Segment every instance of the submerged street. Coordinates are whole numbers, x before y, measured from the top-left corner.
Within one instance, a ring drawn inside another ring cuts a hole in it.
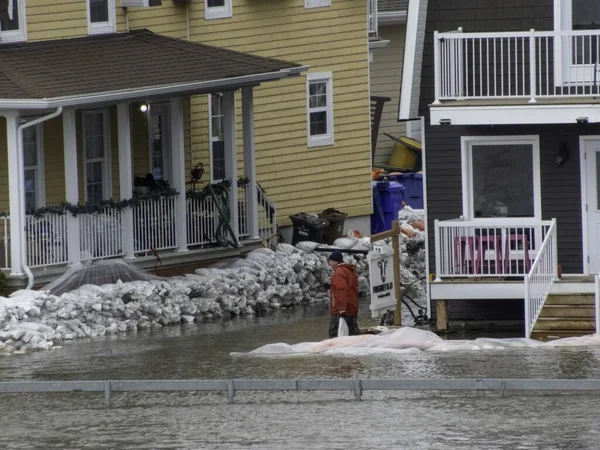
[[[587,394],[508,394],[503,398],[495,392],[479,398],[472,392],[445,393],[429,392],[366,392],[362,402],[355,402],[351,392],[238,393],[235,405],[227,405],[225,394],[118,394],[113,397],[113,409],[105,409],[101,394],[2,395],[0,422],[0,446],[7,449],[64,448],[277,449],[316,449],[347,448],[340,443],[354,442],[353,448],[405,448],[592,449],[599,436],[594,420],[598,396]],[[294,378],[600,378],[600,347],[544,348],[517,348],[497,350],[437,352],[412,351],[407,353],[354,357],[336,357],[323,355],[274,358],[233,357],[230,352],[246,352],[274,342],[298,343],[325,340],[327,332],[327,305],[315,305],[271,312],[261,317],[250,316],[215,322],[170,327],[91,340],[76,340],[54,350],[0,358],[0,378],[4,381],[28,380]],[[368,304],[362,303],[361,325],[375,324],[368,316]],[[338,431],[339,424],[351,424]]]

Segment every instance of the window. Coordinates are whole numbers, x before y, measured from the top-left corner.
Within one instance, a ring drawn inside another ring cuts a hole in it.
[[[24,0],[8,0],[8,9],[7,14],[0,14],[0,40],[3,42],[27,41],[26,30],[25,9]]]
[[[205,0],[205,19],[208,20],[213,19],[228,18],[232,17],[232,0]]]
[[[463,213],[466,218],[530,217],[541,218],[539,151],[539,138],[535,136],[510,136],[506,137],[462,137],[463,188]]]
[[[310,147],[315,146],[330,145],[334,143],[333,114],[333,98],[332,75],[330,71],[326,73],[316,73],[307,75],[307,111],[308,133],[308,144]]]
[[[222,180],[226,178],[225,163],[225,152],[223,130],[224,130],[223,107],[223,95],[220,93],[209,95],[209,114],[210,120],[209,124],[210,130],[211,162],[211,180],[214,182]]]
[[[23,149],[24,171],[25,211],[32,211],[43,206],[45,202],[44,187],[44,174],[42,125],[40,124],[23,129]]]
[[[171,180],[170,155],[170,137],[169,132],[170,128],[169,113],[169,105],[162,103],[153,103],[150,107],[149,113],[150,153],[149,157],[150,163],[150,171],[155,179],[168,181]]]
[[[87,0],[88,16],[88,34],[97,34],[114,33],[116,30],[115,24],[116,24],[115,0]]]
[[[322,7],[326,7],[331,6],[331,0],[306,0],[304,1],[305,5],[305,9]]]
[[[108,147],[108,114],[106,110],[97,110],[83,112],[83,129],[85,165],[84,169],[85,175],[85,199],[87,203],[93,204],[109,198],[111,193],[110,184],[109,156]]]

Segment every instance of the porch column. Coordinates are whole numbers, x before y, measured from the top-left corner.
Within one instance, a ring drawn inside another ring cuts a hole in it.
[[[6,121],[8,168],[9,202],[10,230],[11,275],[19,275],[23,274],[22,265],[23,264],[21,250],[22,240],[25,239],[24,233],[25,225],[22,221],[20,210],[21,197],[24,201],[24,195],[20,195],[24,188],[24,184],[21,182],[22,176],[19,169],[18,154],[18,136],[19,116],[16,110],[4,114]]]
[[[244,175],[249,181],[246,198],[248,231],[251,238],[259,238],[258,209],[256,167],[255,139],[254,128],[253,101],[253,87],[244,87],[242,90],[242,108],[243,130]]]
[[[225,91],[223,94],[223,118],[224,128],[223,133],[224,137],[225,163],[225,177],[231,180],[230,205],[230,224],[237,240],[239,241],[239,221],[238,198],[238,192],[237,183],[238,179],[237,168],[237,149],[236,126],[235,91]]]
[[[69,109],[63,111],[63,126],[64,160],[65,177],[66,201],[72,204],[79,204],[78,168],[77,141],[76,136],[76,123],[75,110]],[[81,260],[80,237],[79,217],[75,217],[71,214],[67,214],[68,250],[68,259],[71,264],[78,264]]]
[[[170,118],[172,158],[172,187],[180,193],[176,198],[175,214],[176,220],[176,235],[178,252],[183,252],[188,251],[187,224],[186,197],[185,154],[184,141],[184,123],[183,102],[182,98],[174,98],[170,100]]]
[[[133,178],[132,155],[131,134],[130,107],[129,103],[119,103],[117,107],[118,133],[119,168],[120,192],[120,200],[133,198]],[[124,208],[122,215],[123,227],[121,240],[126,259],[134,259],[134,220],[132,208]]]

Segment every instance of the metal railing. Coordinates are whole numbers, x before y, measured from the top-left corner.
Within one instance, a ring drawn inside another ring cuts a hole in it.
[[[25,223],[27,258],[27,265],[32,268],[64,264],[68,263],[68,249],[67,214],[46,214],[38,218],[32,215],[26,216]]]
[[[542,310],[558,274],[557,242],[556,221],[553,220],[539,252],[529,273],[525,278],[525,325],[526,337],[530,337],[536,322]]]
[[[133,207],[134,223],[134,253],[146,253],[155,250],[157,251],[176,248],[177,244],[177,240],[176,231],[177,227],[176,206],[176,196],[170,196],[144,200]]]
[[[219,218],[217,209],[212,198],[209,196],[201,200],[196,198],[188,198],[186,202],[187,218],[187,241],[189,246],[197,246],[208,245],[216,242],[216,232]]]
[[[262,240],[272,245],[271,239],[277,234],[277,221],[276,206],[274,202],[268,198],[265,192],[261,187],[257,185],[258,205],[258,224],[259,234]]]
[[[524,98],[532,102],[539,98],[596,96],[599,92],[600,30],[564,31],[535,31],[491,33],[464,33],[460,30],[444,33],[434,32],[435,88],[435,102],[446,100]]]
[[[477,219],[473,220],[457,219],[445,221],[435,220],[435,231],[436,273],[437,278],[496,278],[515,277],[524,278],[528,273],[541,248],[543,242],[553,223],[552,221],[542,221],[531,219]]]
[[[368,0],[368,30],[369,36],[374,37],[378,37],[378,0]]]
[[[0,269],[11,269],[10,258],[10,217],[0,217]]]
[[[89,260],[115,257],[124,255],[123,244],[123,216],[122,211],[114,208],[106,207],[101,212],[93,214],[83,214],[79,216],[80,238],[81,260]]]
[[[228,404],[234,403],[236,391],[281,391],[286,392],[309,391],[349,391],[353,393],[355,400],[361,400],[364,391],[470,391],[479,396],[489,391],[496,391],[504,395],[508,391],[561,392],[591,392],[600,391],[600,379],[594,379],[262,379],[237,379],[235,380],[131,380],[99,381],[32,381],[0,382],[0,393],[18,394],[31,393],[54,393],[87,392],[103,393],[106,406],[110,408],[113,394],[124,392],[222,392],[227,393]]]

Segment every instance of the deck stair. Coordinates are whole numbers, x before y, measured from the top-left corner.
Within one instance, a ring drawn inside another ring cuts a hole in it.
[[[550,294],[545,303],[538,319],[535,324],[531,338],[545,341],[560,338],[588,335],[596,333],[595,326],[595,299],[594,294],[588,293],[571,293],[567,294]]]

